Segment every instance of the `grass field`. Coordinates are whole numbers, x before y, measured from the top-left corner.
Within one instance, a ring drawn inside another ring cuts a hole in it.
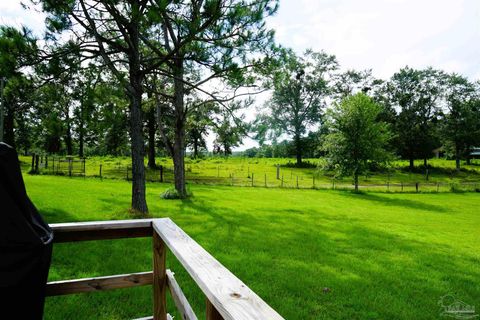
[[[322,170],[323,159],[305,159],[314,166],[307,168],[297,168],[286,165],[293,164],[294,159],[282,158],[275,159],[234,157],[222,158],[215,158],[197,159],[185,158],[186,176],[190,183],[204,184],[246,186],[260,186],[294,188],[320,188],[353,189],[352,178],[335,176],[333,172],[326,172]],[[421,191],[439,191],[443,192],[455,189],[474,190],[480,187],[480,162],[474,160],[471,165],[462,164],[462,168],[458,173],[455,169],[455,164],[454,160],[431,159],[427,180],[425,169],[420,166],[423,162],[419,160],[416,161],[417,168],[411,173],[408,169],[408,162],[399,160],[392,162],[389,170],[377,171],[360,177],[360,184],[363,190],[400,192],[404,191],[411,192],[416,190],[415,184],[419,182]],[[86,176],[99,178],[101,165],[102,178],[131,179],[131,159],[126,157],[92,157],[86,159],[85,170]],[[164,181],[171,182],[173,178],[172,160],[168,158],[157,158],[157,164],[164,167]],[[146,178],[150,181],[160,181],[159,170],[147,169]],[[31,164],[31,157],[21,157],[24,171],[28,171]],[[49,168],[41,169],[43,173],[50,174],[54,171],[51,159]],[[63,169],[63,174],[67,174],[68,163],[64,162],[60,164]],[[74,171],[80,169],[81,163],[74,163]],[[280,164],[279,175],[277,180],[277,164]],[[467,184],[462,187],[458,184]]]
[[[356,194],[344,191],[308,190],[192,185],[193,198],[186,200],[161,200],[159,195],[169,185],[149,182],[146,189],[151,217],[168,216],[287,319],[439,319],[441,310],[437,302],[441,296],[450,293],[466,303],[480,308],[480,193],[372,193]],[[120,219],[130,218],[128,211],[131,187],[126,181],[24,175],[29,194],[48,222]],[[151,242],[148,238],[54,245],[50,280],[97,276],[151,270]],[[151,288],[143,287],[96,293],[47,298],[45,319],[130,319],[152,314]],[[198,316],[204,316],[204,296],[170,254],[167,260]],[[331,289],[325,294],[323,288]]]

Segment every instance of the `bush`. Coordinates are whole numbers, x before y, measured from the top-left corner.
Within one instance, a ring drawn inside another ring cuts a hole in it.
[[[280,165],[280,167],[295,168],[317,168],[317,164],[308,161],[304,161],[299,165],[296,164],[298,163],[290,162],[289,162],[285,164]]]
[[[170,188],[166,190],[159,196],[163,199],[169,200],[176,199],[182,199],[182,198],[175,188]],[[192,194],[188,189],[187,191],[187,197],[193,196],[192,195]]]

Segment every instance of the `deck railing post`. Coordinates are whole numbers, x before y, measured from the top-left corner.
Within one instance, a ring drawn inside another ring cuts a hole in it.
[[[153,301],[154,306],[153,317],[154,320],[167,320],[166,301],[166,285],[167,281],[166,272],[166,245],[157,233],[156,231],[153,231]]]
[[[206,320],[225,320],[213,305],[207,298],[206,301]]]

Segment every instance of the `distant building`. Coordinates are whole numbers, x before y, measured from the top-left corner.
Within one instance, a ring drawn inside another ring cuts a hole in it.
[[[470,156],[472,158],[480,158],[480,147],[475,147],[471,149]]]

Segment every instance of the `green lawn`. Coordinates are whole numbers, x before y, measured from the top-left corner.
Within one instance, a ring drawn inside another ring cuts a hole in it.
[[[167,188],[166,184],[151,183],[147,185],[149,209],[153,217],[170,217],[189,234],[287,319],[439,319],[441,311],[437,302],[441,296],[451,293],[461,300],[480,309],[480,193],[437,193],[402,194],[378,193],[356,194],[344,191],[308,190],[191,185],[194,197],[188,200],[161,200],[158,195]],[[48,222],[120,219],[129,218],[130,184],[124,181],[24,175],[29,194]],[[55,245],[50,280],[54,280],[151,270],[151,243],[149,239],[131,239]],[[130,319],[152,314],[151,287],[47,298],[45,319]],[[166,258],[198,316],[203,317],[205,300],[198,289],[171,255]],[[331,289],[325,294],[323,288]]]

